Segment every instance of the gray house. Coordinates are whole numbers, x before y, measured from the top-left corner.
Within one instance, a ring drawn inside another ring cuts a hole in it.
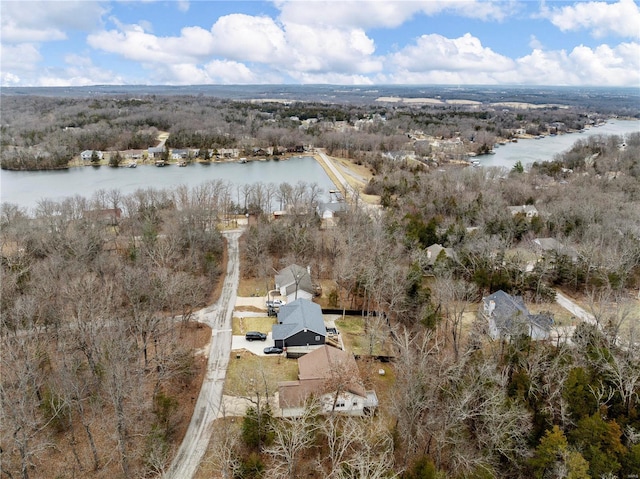
[[[157,147],[149,147],[148,150],[148,154],[150,158],[161,158],[165,150],[164,146],[159,146]]]
[[[305,268],[295,264],[293,264],[278,272],[275,276],[275,288],[279,290],[281,296],[286,298],[287,303],[302,298],[310,300],[314,295],[314,288],[311,279],[309,267]]]
[[[445,259],[446,258],[455,259],[455,251],[451,248],[446,248],[439,244],[431,244],[426,250],[426,264],[429,266],[434,266],[436,262],[441,256],[442,252]]]
[[[521,297],[513,297],[500,290],[482,299],[482,304],[478,311],[479,318],[488,321],[489,335],[494,339],[505,338],[525,334],[535,340],[547,339],[554,319],[548,314],[531,314],[527,309]]]
[[[278,315],[278,323],[272,327],[272,335],[276,347],[283,348],[305,346],[316,346],[324,344],[327,333],[320,306],[306,299],[297,299],[290,303],[281,306]]]

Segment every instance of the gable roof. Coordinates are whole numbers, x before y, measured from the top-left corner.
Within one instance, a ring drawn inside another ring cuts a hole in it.
[[[298,357],[299,380],[323,379],[330,378],[333,372],[337,370],[348,373],[352,377],[358,376],[358,371],[355,358],[352,354],[328,345],[325,345],[299,358]]]
[[[283,340],[288,338],[299,332],[308,330],[324,336],[328,335],[326,329],[320,306],[306,299],[300,298],[292,302],[281,306],[278,313],[278,323],[272,327],[273,340]]]
[[[353,354],[330,346],[325,345],[297,359],[298,360],[299,376],[298,381],[291,381],[279,383],[279,400],[281,407],[293,407],[302,405],[307,397],[312,394],[321,394],[334,391],[339,388],[344,391],[366,398],[368,393],[361,382],[358,368]]]
[[[427,254],[427,264],[432,267],[436,262],[441,252],[444,251],[447,258],[455,258],[455,251],[451,248],[446,248],[439,244],[433,244],[426,248]]]
[[[298,290],[302,290],[307,292],[313,294],[314,290],[308,269],[298,265],[293,264],[281,270],[275,277],[276,288],[280,289],[280,288],[285,287],[287,296],[288,295],[295,292],[296,288],[296,280]]]
[[[552,318],[544,314],[531,314],[526,307],[522,298],[512,296],[500,290],[490,295],[483,298],[484,308],[489,318],[493,318],[498,329],[504,331],[508,331],[512,328],[514,321],[520,318],[545,331],[550,329],[552,322]]]
[[[532,241],[539,249],[546,252],[551,251],[558,253],[558,254],[567,256],[574,260],[578,259],[578,252],[573,248],[569,246],[566,246],[562,243],[554,238],[537,238]]]

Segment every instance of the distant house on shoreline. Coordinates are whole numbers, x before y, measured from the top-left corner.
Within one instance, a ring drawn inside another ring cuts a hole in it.
[[[94,156],[94,153],[98,160],[102,160],[103,158],[103,152],[98,150],[84,150],[80,155],[82,160],[85,161],[91,161]]]

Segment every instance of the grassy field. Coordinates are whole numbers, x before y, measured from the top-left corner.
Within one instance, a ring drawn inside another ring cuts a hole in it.
[[[387,326],[383,321],[373,317],[366,319],[360,316],[346,316],[335,321],[336,326],[341,334],[345,349],[352,352],[356,355],[365,356],[385,356],[392,355],[391,340]]]
[[[266,297],[268,292],[267,289],[273,282],[273,276],[267,280],[263,279],[249,278],[243,278],[241,277],[239,282],[238,289],[238,296],[245,297],[257,296],[262,297]]]
[[[298,373],[297,361],[293,359],[288,359],[282,356],[272,357],[257,356],[247,351],[233,351],[227,370],[223,393],[227,395],[244,396],[253,394],[253,390],[258,389],[264,391],[265,383],[270,395],[277,391],[277,382],[296,380]]]
[[[236,311],[232,321],[232,335],[243,335],[248,331],[258,331],[266,333],[270,332],[273,324],[276,324],[276,318],[267,316],[261,317],[244,317]]]

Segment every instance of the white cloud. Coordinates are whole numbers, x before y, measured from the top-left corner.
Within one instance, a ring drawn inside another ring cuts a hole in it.
[[[609,3],[602,1],[581,2],[574,5],[548,9],[545,5],[542,11],[542,16],[547,18],[562,31],[574,31],[584,29],[588,30],[597,38],[609,35],[636,38],[640,38],[640,8],[634,0],[620,0],[616,3]]]
[[[142,63],[145,67],[162,73],[163,78],[180,83],[184,81],[185,72],[200,81],[206,81],[207,70],[202,66],[208,62],[226,60],[230,62],[227,66],[242,83],[246,83],[249,73],[237,66],[247,64],[262,65],[264,70],[271,70],[277,78],[292,72],[322,73],[333,72],[337,75],[357,75],[380,71],[383,62],[374,57],[375,47],[373,40],[362,29],[329,27],[322,28],[292,23],[281,25],[269,17],[233,14],[219,18],[209,31],[199,27],[184,27],[178,36],[155,36],[140,25],[124,25],[114,20],[116,28],[87,35],[87,43],[93,48],[118,55],[126,59]],[[179,65],[174,70],[168,65]],[[252,79],[261,81],[262,77]]]
[[[434,15],[445,12],[456,13],[467,18],[477,18],[483,20],[502,20],[508,16],[514,8],[514,1],[497,2],[478,0],[428,0],[406,1],[371,0],[321,1],[276,0],[275,5],[281,10],[280,19],[283,23],[296,23],[310,25],[322,25],[345,26],[364,28],[396,28],[417,14]]]
[[[94,48],[119,55],[126,59],[141,62],[147,64],[158,64],[196,62],[210,54],[212,50],[210,33],[199,27],[186,27],[182,29],[180,37],[159,37],[146,32],[140,25],[127,25],[118,30],[102,31],[90,34],[87,38],[88,45]]]
[[[613,48],[606,45],[601,45],[593,49],[582,45],[575,48],[568,53],[564,50],[552,51],[534,50],[531,54],[518,59],[517,75],[513,76],[516,82],[526,84],[565,85],[616,86],[622,85],[631,86],[640,84],[640,43],[623,43]]]
[[[289,50],[283,29],[271,18],[263,16],[252,16],[241,14],[233,14],[220,17],[211,29],[212,41],[212,53],[236,60],[263,62],[277,62],[284,61],[287,56]]]
[[[514,64],[510,58],[501,55],[482,45],[479,39],[468,33],[461,37],[452,39],[436,34],[423,35],[417,39],[415,44],[407,46],[390,57],[390,63],[403,71],[414,72],[426,72],[437,70],[451,72],[466,71],[474,73],[502,71],[512,68]]]
[[[347,85],[370,85],[374,84],[373,79],[369,76],[353,74],[343,74],[331,72],[321,73],[297,72],[290,72],[290,77],[302,84],[324,84]]]
[[[189,10],[190,6],[190,4],[188,0],[178,0],[177,5],[178,5],[178,9],[182,12],[186,12]]]
[[[208,76],[213,80],[209,83],[240,84],[257,84],[265,82],[265,78],[253,72],[244,64],[236,62],[221,60],[215,60],[205,64],[205,70]]]
[[[542,49],[544,48],[542,44],[538,38],[534,35],[530,35],[529,47],[533,50],[538,49]]]
[[[287,39],[291,47],[291,56],[281,65],[289,70],[312,73],[320,73],[333,72],[337,74],[359,74],[377,71],[382,68],[382,63],[373,56],[375,49],[374,43],[363,30],[330,28],[319,29],[304,25],[296,24],[291,24],[286,26]]]
[[[38,78],[35,84],[42,86],[82,86],[100,84],[122,84],[126,82],[123,77],[109,70],[104,69],[95,65],[90,57],[76,54],[67,54],[64,59],[66,66],[61,68],[46,68]]]
[[[437,35],[423,35],[413,44],[388,57],[385,66],[385,73],[375,76],[376,83],[421,84],[514,84],[574,85],[630,86],[640,84],[640,43],[623,43],[614,47],[603,45],[593,48],[581,45],[568,52],[564,50],[546,51],[541,48],[534,48],[531,53],[515,60],[502,56],[483,46],[479,40],[468,33],[461,37],[450,39]]]
[[[0,85],[4,87],[13,86],[19,85],[21,82],[21,78],[16,75],[12,73],[6,72],[0,72]]]
[[[22,43],[15,45],[10,45],[0,44],[0,61],[3,71],[11,70],[28,71],[34,70],[36,65],[42,58],[40,53],[36,45],[29,43]]]
[[[105,10],[97,1],[79,1],[32,1],[22,2],[14,1],[2,2],[2,16],[0,22],[0,27],[2,31],[2,43],[8,43],[56,41],[67,38],[66,30],[89,31],[98,25]]]

